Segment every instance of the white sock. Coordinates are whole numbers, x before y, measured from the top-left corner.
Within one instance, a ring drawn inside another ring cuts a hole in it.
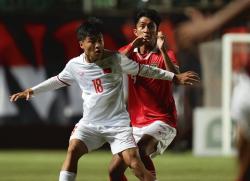
[[[60,171],[59,180],[60,181],[75,181],[76,173],[65,171],[61,170],[63,171]]]

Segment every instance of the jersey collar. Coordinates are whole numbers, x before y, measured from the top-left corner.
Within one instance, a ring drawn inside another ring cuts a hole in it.
[[[152,54],[153,53],[158,53],[158,48],[156,47],[151,51],[148,53],[146,57],[142,57],[140,53],[139,52],[139,48],[137,47],[135,48],[134,48],[133,52],[135,52],[137,56],[141,59],[148,60],[149,58]]]

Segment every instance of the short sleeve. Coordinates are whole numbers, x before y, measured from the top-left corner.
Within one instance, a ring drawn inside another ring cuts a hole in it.
[[[66,85],[70,85],[74,82],[74,78],[72,74],[72,63],[70,62],[68,62],[63,70],[59,73],[57,77],[59,81],[65,84]]]
[[[122,70],[124,73],[132,75],[137,75],[139,71],[140,66],[139,65],[138,63],[130,59],[127,56],[120,54],[117,55],[120,57],[120,62]]]

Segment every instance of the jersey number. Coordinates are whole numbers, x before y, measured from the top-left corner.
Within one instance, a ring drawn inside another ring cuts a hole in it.
[[[103,88],[102,84],[101,79],[96,79],[91,81],[93,82],[95,89],[96,93],[100,93],[103,92]]]

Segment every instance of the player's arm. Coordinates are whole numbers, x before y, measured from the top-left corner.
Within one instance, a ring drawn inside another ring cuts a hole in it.
[[[53,90],[58,89],[67,85],[67,84],[59,80],[58,76],[57,76],[50,78],[31,88],[29,88],[21,92],[14,94],[11,97],[10,95],[10,100],[11,102],[16,101],[19,99],[24,99],[28,100],[34,95],[41,94],[39,93],[47,92]]]
[[[124,48],[119,49],[119,51],[120,53],[129,57],[130,53],[135,49],[133,48],[140,47],[142,44],[143,46],[143,44],[145,40],[141,37],[138,37],[134,39],[129,45]]]
[[[229,3],[225,6],[225,7],[220,10],[209,16],[203,15],[205,14],[196,9],[192,8],[188,8],[186,14],[189,18],[190,20],[186,21],[182,23],[178,26],[176,31],[178,39],[179,39],[179,46],[183,47],[184,48],[192,48],[194,44],[204,41],[204,39],[210,36],[210,35],[221,27],[226,23],[243,11],[250,7],[250,1],[248,0],[236,0]]]
[[[178,66],[173,63],[167,53],[166,45],[166,41],[165,37],[161,31],[159,32],[158,33],[157,42],[157,46],[160,51],[164,61],[166,69],[176,74],[180,73],[179,68]]]
[[[148,65],[143,64],[139,64],[136,62],[131,60],[125,56],[123,55],[121,55],[121,65],[123,72],[133,75],[138,75],[144,77],[158,79],[167,80],[172,81],[178,84],[191,85],[195,83],[198,83],[200,80],[199,76],[194,72],[190,71],[178,74],[175,74],[172,72]]]
[[[31,88],[29,88],[21,92],[14,94],[10,96],[10,100],[11,102],[16,101],[19,99],[24,99],[28,100],[33,96],[31,95],[35,95],[53,90],[58,89],[65,86],[69,86],[74,80],[74,79],[71,73],[69,63],[68,63],[62,72],[56,76],[50,78]]]
[[[141,64],[139,70],[138,75],[143,77],[152,78],[156,79],[169,80],[178,84],[187,85],[193,85],[194,83],[198,83],[200,80],[198,74],[192,71],[189,71],[182,73],[175,74],[175,73],[155,67],[147,65]]]

